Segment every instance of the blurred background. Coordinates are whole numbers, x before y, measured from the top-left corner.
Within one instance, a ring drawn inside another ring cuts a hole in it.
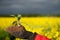
[[[47,36],[47,37],[52,39],[53,40],[60,40],[60,0],[0,0],[0,40],[10,40],[8,33],[4,30],[11,25],[12,25],[12,21],[13,22],[16,20],[16,15],[21,14],[22,15],[21,20],[20,20],[22,25],[24,25],[27,30],[33,32],[37,32],[39,34]],[[17,38],[14,40],[25,40],[23,39]],[[14,14],[15,16],[13,16]],[[38,30],[37,31],[37,29],[38,29]]]

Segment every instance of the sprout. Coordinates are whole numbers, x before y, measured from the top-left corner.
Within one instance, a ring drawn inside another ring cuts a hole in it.
[[[18,15],[17,18],[18,22],[21,18],[21,15]]]

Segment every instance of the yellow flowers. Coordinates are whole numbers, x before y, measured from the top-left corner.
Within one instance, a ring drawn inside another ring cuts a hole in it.
[[[60,38],[58,37],[59,33],[57,30],[58,30],[58,26],[57,23],[60,24],[60,17],[22,17],[21,20],[21,24],[25,26],[26,29],[33,32],[37,32],[38,33],[46,36],[50,38],[55,37],[53,38],[57,38],[55,39],[58,40],[59,39],[60,40]],[[17,20],[16,19],[11,17],[0,17],[0,27],[4,29],[11,25],[13,21]]]

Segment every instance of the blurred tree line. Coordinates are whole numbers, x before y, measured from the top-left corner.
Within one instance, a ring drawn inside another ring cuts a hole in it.
[[[16,13],[14,14],[15,13],[9,14],[4,15],[6,14],[0,15],[0,17],[13,17],[10,15],[14,15],[17,16],[15,15],[20,14],[24,17],[60,17],[60,13],[55,14],[49,13],[47,14],[46,12],[45,14],[41,13],[24,13],[26,14],[22,13]]]

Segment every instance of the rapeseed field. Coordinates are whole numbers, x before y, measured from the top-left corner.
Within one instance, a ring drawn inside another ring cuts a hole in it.
[[[47,37],[52,39],[53,40],[60,40],[60,35],[59,37],[60,33],[60,29],[59,31],[60,27],[60,17],[22,17],[20,21],[22,25],[26,28],[26,30],[33,32],[33,33],[36,32],[39,34],[47,36]],[[0,28],[4,29],[4,30],[11,25],[12,25],[12,22],[16,20],[16,17],[0,17]],[[16,39],[18,40],[18,38]]]

